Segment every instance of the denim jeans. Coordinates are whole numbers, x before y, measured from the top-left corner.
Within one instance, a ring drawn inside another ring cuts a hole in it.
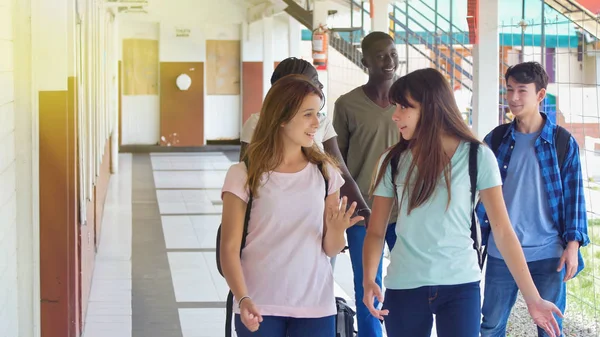
[[[363,264],[362,257],[364,241],[366,234],[366,226],[354,225],[346,230],[349,250],[354,277],[354,284],[356,307],[356,318],[358,329],[358,337],[382,337],[383,334],[381,322],[376,318],[372,316],[363,302],[364,291],[363,288]],[[396,241],[395,223],[388,225],[386,236],[386,241],[391,251]],[[377,285],[382,286],[382,267],[383,253],[380,261],[376,278]],[[375,300],[376,305],[379,303]]]
[[[518,289],[516,284],[504,260],[491,257],[488,257],[486,274],[485,278],[484,301],[482,310],[483,318],[481,326],[481,337],[506,337],[506,326],[512,308],[516,301]],[[560,272],[556,271],[559,262],[559,258],[552,258],[533,262],[529,262],[528,266],[535,285],[542,298],[554,303],[564,314],[566,303],[566,283],[563,281],[565,273],[564,269]],[[543,330],[538,327],[538,337],[544,337],[548,336]],[[562,335],[562,320],[555,315],[561,329]]]
[[[384,320],[388,336],[430,337],[433,324],[433,315],[436,314],[436,329],[438,337],[479,337],[479,333],[481,314],[481,304],[480,281],[470,283],[455,285],[425,286],[413,289],[398,290],[392,289],[386,289],[383,309],[388,309],[389,313]]]
[[[235,314],[235,329],[238,337],[304,337],[308,336],[315,337],[335,337],[335,320],[336,316],[329,316],[321,318],[297,318],[270,316],[263,316],[263,322],[260,323],[259,329],[255,332],[250,332],[241,321],[240,314]]]

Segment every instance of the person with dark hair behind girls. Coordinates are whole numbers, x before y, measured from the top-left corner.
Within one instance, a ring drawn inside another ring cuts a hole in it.
[[[480,268],[478,251],[474,247],[471,218],[474,206],[472,199],[471,181],[487,211],[498,248],[526,302],[533,321],[551,336],[556,336],[559,327],[553,314],[562,317],[560,310],[552,303],[542,299],[528,269],[522,248],[511,225],[503,197],[500,172],[493,152],[474,137],[470,129],[463,120],[448,82],[437,69],[427,68],[412,72],[396,81],[390,90],[390,99],[397,105],[393,118],[401,133],[401,140],[381,156],[372,190],[374,196],[373,211],[364,246],[364,301],[375,318],[384,319],[388,336],[430,337],[434,313],[436,318],[436,329],[438,337],[479,337],[481,317]],[[400,212],[396,220],[397,243],[390,256],[390,262],[385,280],[385,301],[380,287],[375,281],[382,248],[392,206],[396,200]],[[372,301],[376,297],[384,304],[382,309],[375,308]]]
[[[341,190],[343,194],[347,196],[349,201],[357,201],[357,214],[364,217],[367,223],[370,213],[370,209],[359,188],[349,171],[340,152],[338,145],[337,135],[330,119],[319,111],[318,115],[320,123],[314,138],[315,143],[319,149],[330,155],[336,160],[338,164],[345,182]],[[323,84],[319,81],[317,70],[306,60],[293,57],[289,57],[280,62],[273,72],[270,81],[273,86],[280,79],[285,76],[293,74],[298,74],[303,75],[310,79],[319,89],[323,90]],[[242,161],[246,152],[247,146],[251,143],[260,115],[258,112],[250,116],[243,126],[241,134],[241,140],[240,161]],[[335,257],[332,257],[332,266],[335,261]]]
[[[394,80],[399,61],[395,43],[390,35],[376,31],[367,35],[361,43],[364,57],[362,61],[363,65],[368,68],[369,77],[367,83],[341,96],[335,103],[333,125],[338,135],[337,140],[344,161],[351,175],[357,183],[364,199],[369,200],[368,194],[373,172],[382,153],[399,140],[399,132],[391,117],[395,109],[388,99],[388,92]],[[362,250],[368,219],[348,229],[346,233],[354,276],[354,286],[357,311],[358,337],[381,337],[383,332],[381,323],[370,314],[366,306],[362,303],[363,293],[363,281]],[[395,241],[394,223],[391,222],[386,239],[389,249],[393,249]],[[382,250],[376,278],[377,283],[381,285],[383,254]],[[391,218],[395,219],[395,209]]]

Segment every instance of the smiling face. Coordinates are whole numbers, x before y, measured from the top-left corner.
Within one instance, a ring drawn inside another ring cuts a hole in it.
[[[392,115],[392,119],[396,124],[400,132],[402,138],[407,141],[413,139],[417,133],[417,129],[418,123],[420,119],[421,113],[421,105],[408,96],[406,99],[412,106],[405,106],[397,104],[394,114]]]
[[[290,121],[282,125],[283,129],[282,136],[285,143],[302,146],[303,147],[311,147],[314,143],[314,137],[319,126],[319,121],[318,114],[322,105],[322,100],[317,94],[311,93],[305,97],[298,110]]]
[[[385,38],[386,39],[381,39],[373,43],[365,53],[363,64],[368,68],[370,77],[382,80],[392,80],[399,64],[397,49],[395,44],[391,39]]]
[[[518,118],[522,118],[539,112],[539,104],[545,98],[546,90],[542,88],[538,93],[535,83],[524,84],[517,82],[512,76],[507,79],[507,99],[511,112]]]

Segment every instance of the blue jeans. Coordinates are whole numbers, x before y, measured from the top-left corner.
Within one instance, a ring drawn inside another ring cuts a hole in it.
[[[481,326],[481,337],[502,337],[506,336],[506,326],[512,308],[516,301],[518,289],[513,277],[503,259],[488,257],[485,280],[484,301],[482,310],[483,318]],[[564,269],[560,272],[556,272],[559,262],[559,258],[551,258],[527,263],[535,285],[542,298],[554,303],[564,314],[566,303],[566,283],[563,281],[565,273]],[[538,337],[544,337],[548,336],[543,330],[538,327]],[[556,318],[562,333],[562,320],[555,315]]]
[[[263,316],[263,322],[260,323],[259,329],[255,332],[250,332],[241,321],[240,314],[235,314],[235,329],[238,337],[303,337],[307,336],[322,337],[335,337],[335,315],[319,318],[298,318],[271,316]]]
[[[380,321],[371,315],[369,311],[363,302],[364,291],[363,288],[363,265],[362,256],[364,241],[366,234],[366,226],[354,225],[346,230],[348,245],[354,277],[354,284],[356,308],[356,317],[358,328],[358,337],[382,337],[382,327]],[[396,241],[395,223],[387,225],[386,241],[391,251]],[[382,269],[383,251],[376,278],[377,285],[382,286]],[[378,305],[377,300],[374,305]]]
[[[479,332],[481,312],[481,306],[480,281],[457,285],[425,286],[413,289],[400,290],[386,289],[383,309],[389,309],[389,314],[384,320],[388,336],[430,337],[433,324],[433,314],[436,314],[436,329],[438,337],[479,337]]]

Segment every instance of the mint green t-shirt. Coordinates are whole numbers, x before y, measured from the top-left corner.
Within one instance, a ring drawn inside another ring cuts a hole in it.
[[[408,196],[404,198],[398,215],[396,227],[397,241],[390,255],[390,262],[384,282],[386,289],[411,289],[424,286],[461,284],[478,281],[481,277],[476,251],[473,249],[470,229],[471,219],[470,180],[468,170],[469,143],[461,142],[451,160],[451,201],[447,210],[448,195],[445,180],[441,174],[437,189],[427,202],[407,215]],[[477,191],[502,185],[501,177],[496,159],[492,151],[484,145],[480,145],[478,153]],[[398,197],[402,199],[405,179],[412,157],[411,152],[406,152],[400,157],[396,181]],[[391,198],[395,196],[391,180],[391,166],[388,165],[385,175],[375,190],[374,195]],[[381,156],[378,167],[380,167],[387,152]]]

